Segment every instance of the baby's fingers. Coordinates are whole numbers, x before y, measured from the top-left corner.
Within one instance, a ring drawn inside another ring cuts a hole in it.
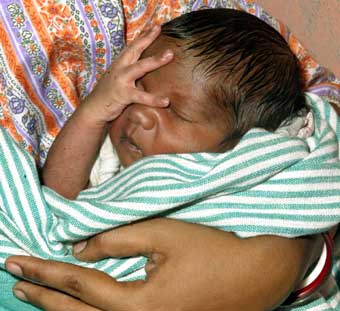
[[[160,34],[161,28],[158,24],[149,30],[144,33],[143,34],[124,49],[120,57],[120,62],[121,60],[122,64],[126,66],[137,61],[146,48],[148,48],[158,36]]]
[[[165,107],[169,105],[169,99],[164,97],[157,96],[147,92],[145,92],[136,88],[130,90],[130,97],[131,103],[136,103],[154,107]]]
[[[140,78],[142,78],[145,74],[153,71],[167,64],[172,61],[173,57],[174,56],[172,51],[171,50],[167,50],[162,54],[160,55],[147,57],[140,60],[126,68],[126,72],[125,72],[127,80],[130,81],[135,81]]]

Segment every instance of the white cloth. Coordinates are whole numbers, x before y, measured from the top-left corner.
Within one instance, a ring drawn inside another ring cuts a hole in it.
[[[107,136],[104,141],[102,145],[95,163],[92,169],[90,176],[90,186],[96,186],[108,179],[112,177],[119,172],[121,168],[118,156],[110,140],[109,136]]]

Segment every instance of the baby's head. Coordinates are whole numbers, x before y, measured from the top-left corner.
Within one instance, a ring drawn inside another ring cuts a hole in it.
[[[225,142],[230,142],[233,146],[250,128],[259,127],[273,131],[285,120],[296,115],[296,113],[304,107],[304,98],[298,60],[292,52],[284,39],[275,29],[256,17],[242,11],[223,9],[210,9],[190,13],[169,22],[162,27],[162,34],[173,38],[178,38],[183,42],[182,47],[185,53],[197,59],[197,64],[194,70],[194,75],[206,81],[203,90],[209,100],[209,105],[219,106],[228,114],[232,121],[230,133],[226,133]]]
[[[273,131],[285,120],[292,118],[304,107],[304,99],[299,70],[298,61],[280,34],[266,23],[251,15],[240,11],[224,9],[208,9],[183,15],[163,25],[161,35],[143,54],[144,58],[171,49],[175,56],[172,62],[146,75],[138,81],[138,86],[153,94],[170,98],[170,105],[166,108],[152,108],[137,104],[130,105],[114,123],[111,132],[111,138],[116,148],[122,164],[126,166],[145,156],[168,153],[219,152],[232,148],[250,128],[259,127]]]

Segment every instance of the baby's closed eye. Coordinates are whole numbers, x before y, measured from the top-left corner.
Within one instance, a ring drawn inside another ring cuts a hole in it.
[[[182,110],[181,110],[174,104],[170,101],[170,104],[164,109],[166,109],[170,112],[174,114],[175,116],[184,121],[192,123],[193,122],[191,117],[186,113]]]

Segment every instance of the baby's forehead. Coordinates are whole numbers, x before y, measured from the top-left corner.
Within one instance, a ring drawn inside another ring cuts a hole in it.
[[[212,116],[216,117],[215,113],[218,111],[218,113],[222,118],[221,113],[225,114],[227,112],[216,104],[212,104],[213,101],[208,98],[212,95],[210,92],[212,82],[200,69],[199,65],[201,58],[199,57],[195,57],[195,53],[187,48],[189,41],[184,39],[178,39],[161,34],[145,51],[142,56],[143,58],[156,55],[160,55],[168,49],[171,49],[174,54],[174,59],[171,64],[156,70],[159,74],[155,75],[152,74],[148,76],[156,77],[157,83],[166,89],[171,90],[171,95],[179,101],[186,103],[191,103],[185,108],[194,111],[203,113],[209,120]]]
[[[160,54],[168,49],[169,49],[174,53],[175,59],[183,61],[189,61],[190,57],[190,52],[189,54],[185,47],[186,43],[186,40],[173,38],[162,34],[160,34],[150,46],[145,49],[142,55],[142,58],[158,54]]]
[[[159,57],[168,50],[171,50],[174,56],[171,62],[154,70],[154,71],[158,73],[158,76],[170,75],[178,80],[182,80],[186,82],[192,82],[196,83],[196,80],[200,82],[205,78],[198,72],[196,72],[198,61],[199,63],[199,58],[194,56],[193,52],[187,50],[187,44],[186,40],[174,38],[162,34],[142,53],[142,58],[153,57]]]

